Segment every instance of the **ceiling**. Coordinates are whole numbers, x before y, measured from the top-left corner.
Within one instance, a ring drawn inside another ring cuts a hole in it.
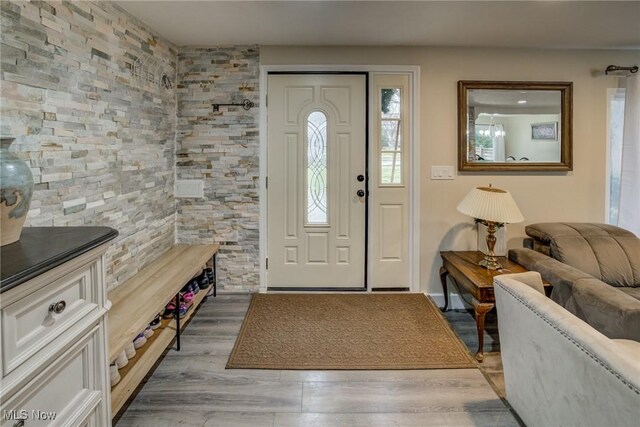
[[[471,89],[468,93],[468,106],[475,106],[475,114],[478,116],[485,114],[490,115],[511,115],[534,114],[561,114],[561,95],[560,91],[524,90],[487,90],[483,89],[477,90]]]
[[[294,45],[447,46],[577,49],[640,49],[640,1],[634,1],[417,1],[190,1],[121,0],[116,3],[147,24],[155,31],[179,46],[205,46],[227,44]]]
[[[470,89],[468,103],[471,106],[478,106],[489,107],[493,106],[514,107],[555,107],[559,109],[561,104],[561,92],[558,90],[530,90],[526,91],[522,90],[493,90],[479,89],[481,90]]]

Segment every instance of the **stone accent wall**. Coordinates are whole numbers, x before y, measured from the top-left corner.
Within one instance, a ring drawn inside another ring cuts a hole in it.
[[[177,179],[202,179],[205,184],[205,199],[177,199],[177,239],[179,243],[219,243],[221,247],[218,264],[220,288],[224,291],[257,291],[259,284],[259,210],[258,199],[259,177],[259,142],[258,138],[259,118],[259,51],[257,46],[225,46],[213,48],[180,48],[178,55],[177,168]],[[247,112],[241,107],[220,107],[220,112],[213,112],[212,103],[240,102],[247,97],[257,105]]]
[[[18,137],[12,148],[30,163],[36,184],[27,226],[62,226],[107,225],[119,230],[120,235],[107,253],[107,274],[109,288],[115,287],[175,242],[174,168],[175,162],[175,89],[167,90],[133,79],[131,66],[142,51],[159,58],[175,70],[176,48],[170,43],[157,37],[146,27],[112,2],[64,1],[2,1],[1,72],[1,134]]]

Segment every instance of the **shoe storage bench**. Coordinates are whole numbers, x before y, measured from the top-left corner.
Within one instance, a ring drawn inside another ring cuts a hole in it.
[[[215,257],[219,249],[218,243],[211,245],[178,245],[174,246],[116,289],[108,294],[108,299],[113,303],[108,315],[109,341],[109,361],[113,361],[124,349],[155,317],[158,313],[164,310],[166,304],[179,293],[181,288],[198,273],[208,262],[212,262],[214,271],[213,291],[216,289],[215,268]],[[186,323],[207,294],[208,290],[203,290],[194,297],[192,308],[181,318],[163,319],[161,325],[142,348],[138,349],[134,358],[130,359],[127,365],[120,370],[121,380],[111,389],[111,412],[113,417],[117,414],[175,337],[178,351],[180,344],[180,330]]]

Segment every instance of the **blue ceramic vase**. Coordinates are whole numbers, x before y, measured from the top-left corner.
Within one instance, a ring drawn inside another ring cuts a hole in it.
[[[0,138],[0,222],[0,246],[4,246],[18,241],[29,209],[34,187],[33,177],[29,165],[14,154],[9,152],[9,147],[15,138]]]

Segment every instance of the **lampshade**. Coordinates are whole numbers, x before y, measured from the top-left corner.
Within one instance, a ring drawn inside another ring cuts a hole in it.
[[[500,223],[515,223],[522,222],[524,218],[512,197],[508,191],[488,186],[490,187],[478,187],[471,190],[461,202],[456,209],[462,213],[478,219],[488,221]]]

